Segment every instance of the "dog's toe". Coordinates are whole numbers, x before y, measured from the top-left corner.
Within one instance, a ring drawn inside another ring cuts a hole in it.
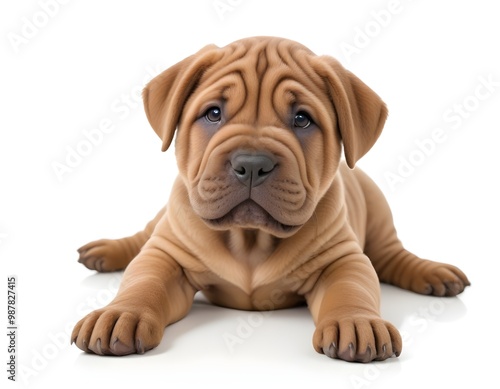
[[[375,359],[376,355],[376,350],[373,350],[371,346],[368,346],[366,350],[362,353],[359,353],[357,357],[357,361],[364,363],[367,363]]]
[[[322,348],[322,352],[327,356],[331,358],[338,358],[337,349],[336,345],[333,343],[332,342],[329,346],[325,347]]]
[[[117,356],[122,356],[132,354],[136,352],[135,347],[132,345],[126,344],[121,341],[117,338],[113,341],[113,342],[111,346],[112,353]]]
[[[338,358],[339,358],[346,361],[351,361],[349,362],[355,361],[356,353],[356,351],[353,343],[349,343],[349,345],[343,350],[338,353]]]
[[[445,296],[455,296],[459,294],[464,290],[465,286],[463,282],[457,281],[446,281],[444,282],[445,290]]]

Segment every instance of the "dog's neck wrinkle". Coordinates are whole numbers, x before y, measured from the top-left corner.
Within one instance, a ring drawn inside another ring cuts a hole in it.
[[[227,241],[229,250],[234,258],[248,267],[248,268],[253,269],[271,256],[275,249],[279,240],[271,235],[260,230],[254,229],[233,229],[227,232]]]

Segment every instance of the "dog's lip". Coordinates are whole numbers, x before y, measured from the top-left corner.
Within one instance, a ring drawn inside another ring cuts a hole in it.
[[[269,230],[278,234],[289,234],[294,232],[299,229],[302,225],[288,225],[280,222],[273,217],[262,207],[252,200],[245,200],[233,208],[225,215],[221,217],[212,219],[203,219],[206,223],[215,228],[219,228],[224,229],[232,227],[240,227],[244,228]]]

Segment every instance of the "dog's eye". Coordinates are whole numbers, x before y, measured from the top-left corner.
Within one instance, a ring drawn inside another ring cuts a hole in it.
[[[307,113],[303,111],[300,111],[295,115],[294,120],[294,127],[300,128],[304,129],[309,127],[312,123],[312,119],[310,117]]]
[[[220,122],[222,117],[222,112],[220,108],[216,106],[213,106],[208,109],[205,114],[205,117],[209,122],[216,123]]]

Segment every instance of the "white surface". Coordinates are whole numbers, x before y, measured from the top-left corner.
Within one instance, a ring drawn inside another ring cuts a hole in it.
[[[7,275],[18,275],[18,384],[36,388],[48,388],[57,383],[76,388],[150,384],[155,387],[304,387],[376,388],[385,386],[410,388],[467,387],[481,382],[497,383],[498,326],[493,316],[498,307],[498,262],[499,178],[500,26],[494,1],[401,1],[396,7],[392,1],[270,1],[220,0],[233,8],[219,17],[211,0],[202,1],[72,2],[43,11],[40,1],[2,2],[0,13],[2,33],[0,72],[2,114],[0,118],[0,229],[1,283],[5,308]],[[100,237],[116,238],[138,231],[166,201],[175,170],[172,149],[162,155],[159,140],[150,128],[140,105],[126,97],[143,87],[145,80],[209,43],[221,45],[250,35],[279,35],[302,42],[319,54],[333,54],[384,98],[391,114],[379,142],[359,164],[379,183],[391,203],[398,230],[407,247],[420,255],[459,266],[468,274],[473,285],[457,298],[439,299],[417,295],[384,285],[382,314],[403,332],[406,341],[400,358],[367,366],[331,360],[314,352],[311,343],[313,324],[305,307],[262,315],[213,307],[198,299],[188,317],[166,329],[162,345],[141,357],[107,358],[86,355],[70,344],[66,329],[91,308],[104,305],[113,295],[121,275],[96,275],[77,263],[76,247]],[[60,181],[50,165],[64,162],[67,152],[85,139],[84,132],[95,128],[107,118],[115,127]],[[401,157],[408,159],[417,148],[415,141],[430,137],[441,127],[440,142],[393,191],[385,179],[386,171],[397,172]],[[34,18],[41,27],[16,50],[9,40]],[[368,29],[373,36],[350,59],[340,47],[353,43],[359,31]],[[230,333],[241,338],[231,349],[225,342]],[[489,94],[480,84],[489,78],[494,82]],[[465,104],[470,108],[461,117],[452,111]],[[6,342],[1,349],[3,361],[8,359]],[[384,9],[393,12],[389,21]],[[4,365],[2,381],[8,376]]]

